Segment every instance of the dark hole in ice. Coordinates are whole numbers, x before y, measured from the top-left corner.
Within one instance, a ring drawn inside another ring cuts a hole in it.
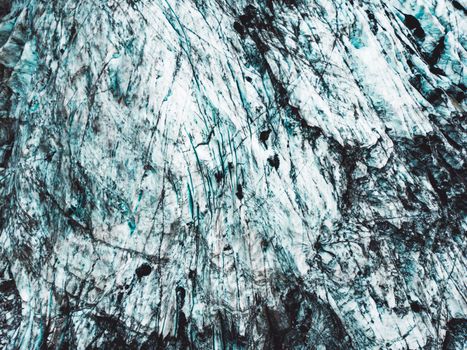
[[[417,90],[420,92],[422,89],[422,79],[420,75],[418,74],[415,75],[409,79],[409,83]]]
[[[464,87],[462,83],[458,86],[454,85],[450,87],[448,91],[451,96],[458,102],[461,103],[464,101],[465,97],[465,85]]]
[[[369,245],[369,249],[376,252],[377,251],[379,246],[377,241],[373,239],[371,239]]]
[[[188,325],[188,321],[184,313],[185,312],[180,311],[178,315],[177,337],[177,339],[179,339],[181,344],[180,349],[186,349],[190,348],[189,346],[189,342],[187,334],[186,329]]]
[[[445,47],[445,36],[442,36],[439,40],[437,45],[436,46],[433,50],[429,59],[428,58],[428,62],[430,65],[434,65],[438,63],[441,56],[444,51]]]
[[[366,12],[370,21],[371,26],[370,24],[371,31],[375,34],[378,32],[378,23],[374,15],[370,10],[366,10]]]
[[[11,289],[12,291],[15,287],[16,286],[14,280],[9,280],[5,281],[4,280],[1,284],[0,282],[0,292],[3,293],[10,292]]]
[[[236,195],[239,200],[242,200],[244,196],[243,191],[242,185],[240,184],[237,185],[237,190]]]
[[[285,5],[291,6],[296,5],[296,0],[285,0],[283,1]]]
[[[279,158],[277,154],[276,154],[272,157],[267,158],[269,165],[277,170],[278,170],[280,163],[280,162]]]
[[[284,302],[284,306],[289,318],[292,325],[295,325],[296,321],[296,316],[298,315],[301,304],[300,296],[300,292],[295,288],[289,291],[286,295]]]
[[[287,90],[281,82],[274,78],[273,85],[276,91],[276,95],[277,101],[280,106],[285,108],[289,106],[289,98]],[[292,108],[290,108],[291,113],[294,114],[299,109],[295,110]]]
[[[299,110],[300,109],[294,106],[290,105],[290,107],[289,105],[290,111],[293,116],[300,117]],[[306,126],[302,124],[303,119],[299,120],[301,121],[301,125],[302,127],[306,127]]]
[[[415,234],[412,238],[411,236],[410,242],[412,245],[416,245],[423,246],[425,245],[425,241],[423,237],[419,234]]]
[[[14,139],[14,134],[11,121],[4,119],[0,119],[0,146],[6,145],[11,143]]]
[[[245,79],[249,82],[253,81],[252,80],[252,78],[248,76],[246,76]]]
[[[458,1],[454,0],[452,0],[453,7],[456,9],[464,12],[464,14],[467,12],[463,6]]]
[[[70,30],[70,38],[73,38],[76,34],[76,27],[74,23]]]
[[[46,162],[50,162],[53,158],[53,156],[55,153],[56,152],[52,152],[47,154],[46,155],[44,159]]]
[[[149,164],[145,164],[143,168],[145,171],[154,171],[155,169]]]
[[[11,8],[11,0],[0,0],[0,18],[3,17],[9,13]]]
[[[233,26],[236,31],[242,36],[245,34],[245,30],[243,26],[239,22],[235,21]]]
[[[222,171],[219,171],[215,173],[215,178],[217,183],[218,183],[222,182],[224,175]]]
[[[447,195],[441,185],[441,182],[438,176],[437,178],[433,172],[428,172],[427,175],[428,175],[428,179],[434,190],[437,194],[440,200],[440,201],[443,205],[447,205],[448,198]]]
[[[414,32],[415,36],[421,39],[423,39],[425,36],[425,31],[420,27],[414,30]]]
[[[446,75],[444,71],[441,69],[432,65],[430,67],[430,72],[432,72],[432,73],[437,75],[441,75],[445,76]]]
[[[434,90],[430,92],[426,98],[428,102],[435,106],[439,106],[443,101],[443,90],[439,88],[435,88]]]
[[[60,305],[59,310],[62,314],[67,315],[68,315],[71,310],[69,300],[66,294],[62,301]]]
[[[224,248],[223,250],[226,251],[228,251],[232,249],[230,245],[228,243]]]
[[[152,267],[148,264],[144,263],[135,270],[136,275],[140,278],[147,276],[152,272]]]
[[[465,330],[467,329],[467,319],[459,318],[455,318],[448,321],[447,326],[448,329],[451,330],[456,328],[460,326],[462,328]]]
[[[415,36],[421,39],[425,38],[425,32],[422,27],[420,23],[414,16],[410,15],[405,15],[404,22],[405,25],[411,30],[413,30]]]
[[[73,191],[74,191],[82,195],[84,195],[86,192],[82,185],[81,184],[79,179],[75,178],[72,181],[72,187]]]
[[[123,298],[123,292],[119,292],[117,296],[117,304],[120,304]]]
[[[464,349],[467,342],[467,320],[463,318],[454,318],[449,321],[446,326],[447,330],[445,338],[443,344],[443,350],[460,349]]]
[[[244,14],[239,16],[239,19],[242,24],[246,27],[247,27],[252,24],[253,20],[255,19],[256,13],[256,9],[254,6],[250,5],[249,5],[244,8]]]
[[[412,30],[422,26],[420,24],[420,23],[414,16],[407,14],[404,19],[404,23],[408,28]]]
[[[177,287],[176,288],[176,293],[177,303],[179,307],[179,308],[183,307],[183,306],[185,302],[185,298],[186,292],[184,288],[180,286],[179,286]]]
[[[314,244],[314,249],[317,251],[321,250],[322,246],[322,244],[318,241],[317,240]]]
[[[260,134],[260,138],[259,136],[261,143],[262,141],[265,145],[270,135],[271,131],[272,130],[268,129],[264,131],[263,130]]]
[[[423,310],[423,306],[418,303],[419,302],[412,302],[410,305],[412,311],[416,312],[417,313],[422,312]]]

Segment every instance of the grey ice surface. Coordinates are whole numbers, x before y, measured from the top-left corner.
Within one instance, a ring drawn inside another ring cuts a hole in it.
[[[0,0],[0,349],[463,349],[467,348],[466,188],[466,0],[448,0]]]

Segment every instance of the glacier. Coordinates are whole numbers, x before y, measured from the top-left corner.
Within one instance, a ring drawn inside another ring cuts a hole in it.
[[[448,0],[0,0],[0,349],[465,349],[467,345],[466,188],[466,1]]]

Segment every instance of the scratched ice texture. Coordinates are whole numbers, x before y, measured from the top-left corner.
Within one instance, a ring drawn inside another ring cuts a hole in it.
[[[466,0],[0,0],[0,349],[465,349],[467,341],[466,242],[466,110]]]

